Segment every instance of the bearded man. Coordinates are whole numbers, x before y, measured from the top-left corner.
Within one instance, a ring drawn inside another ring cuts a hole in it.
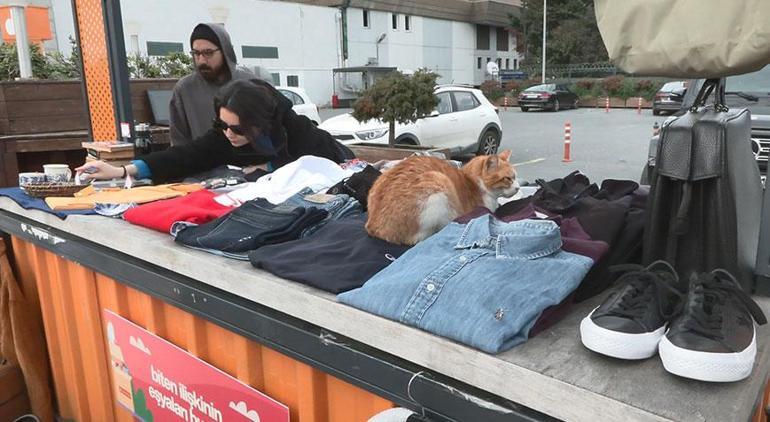
[[[237,59],[228,33],[221,24],[201,23],[194,28],[190,40],[195,69],[193,73],[179,80],[174,88],[170,104],[170,134],[172,146],[184,145],[201,136],[211,129],[212,121],[215,117],[213,100],[218,90],[231,80],[254,79],[256,75],[247,69],[237,66]],[[271,84],[272,78],[268,71],[258,67],[256,77]]]

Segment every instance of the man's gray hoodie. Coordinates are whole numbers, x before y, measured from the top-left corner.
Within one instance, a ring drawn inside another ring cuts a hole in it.
[[[216,93],[221,87],[231,80],[244,79],[254,79],[255,75],[247,69],[237,67],[237,59],[229,35],[221,24],[199,24],[208,26],[218,37],[225,60],[225,65],[229,71],[231,78],[220,83],[210,82],[204,79],[197,70],[181,79],[175,85],[170,103],[170,134],[172,146],[183,145],[205,134],[212,126],[212,121],[215,117],[213,101]],[[272,83],[269,73],[261,69],[256,77]]]

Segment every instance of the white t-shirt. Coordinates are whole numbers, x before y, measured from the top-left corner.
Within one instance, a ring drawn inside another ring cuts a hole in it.
[[[234,190],[226,194],[215,197],[216,201],[225,206],[238,206],[243,203],[258,198],[264,198],[274,204],[279,204],[285,201],[290,197],[305,188],[309,187],[315,192],[328,188],[353,174],[354,170],[344,170],[339,165],[328,159],[314,156],[304,156],[260,178],[255,182],[244,184],[242,188]]]

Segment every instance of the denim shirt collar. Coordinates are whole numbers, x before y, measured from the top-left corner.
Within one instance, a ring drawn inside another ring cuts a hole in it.
[[[469,222],[460,236],[454,249],[468,249],[476,247],[494,248],[498,258],[509,258],[534,259],[547,256],[559,250],[562,245],[561,235],[558,226],[553,221],[543,220],[523,220],[510,223],[506,223],[498,220],[491,215],[485,215]]]

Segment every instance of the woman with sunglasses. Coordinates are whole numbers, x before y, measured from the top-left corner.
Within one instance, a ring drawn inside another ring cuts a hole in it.
[[[269,172],[307,154],[326,158],[338,163],[354,158],[354,154],[325,131],[318,129],[307,117],[297,115],[292,109],[292,102],[265,81],[255,80],[235,80],[224,86],[216,96],[214,102],[216,117],[210,130],[204,135],[190,143],[139,157],[127,165],[118,167],[99,161],[89,162],[76,169],[83,179],[104,179],[123,178],[129,175],[135,178],[150,178],[156,183],[164,183],[181,179],[225,165],[233,165],[246,168],[260,168]]]

